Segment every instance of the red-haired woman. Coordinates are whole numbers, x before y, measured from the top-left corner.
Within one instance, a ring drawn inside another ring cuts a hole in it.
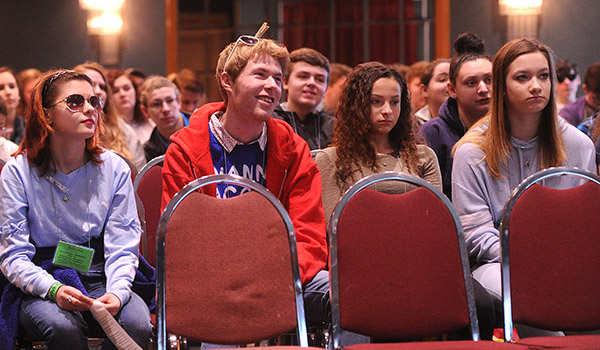
[[[140,346],[145,347],[151,334],[150,316],[146,303],[131,288],[138,261],[138,245],[141,232],[128,165],[117,155],[98,146],[102,100],[95,95],[90,78],[84,74],[66,70],[59,70],[46,73],[32,92],[32,105],[28,110],[25,136],[16,156],[5,165],[0,180],[0,267],[9,284],[3,293],[13,293],[20,302],[18,317],[19,325],[35,336],[44,339],[49,349],[88,349],[86,332],[99,326],[88,311],[95,300],[103,304]],[[104,348],[111,348],[112,343],[106,340]]]

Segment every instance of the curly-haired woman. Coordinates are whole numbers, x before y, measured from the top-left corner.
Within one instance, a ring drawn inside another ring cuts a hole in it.
[[[406,82],[393,68],[378,62],[369,62],[357,66],[349,75],[335,118],[333,146],[317,152],[316,161],[321,172],[323,187],[322,196],[327,223],[338,201],[348,188],[363,177],[376,173],[387,171],[395,171],[409,173],[423,178],[441,189],[441,178],[437,159],[434,152],[425,145],[417,142],[414,117],[411,113],[409,97]],[[403,186],[400,191],[405,191]]]
[[[418,142],[415,132],[415,119],[410,110],[410,100],[405,80],[392,68],[377,62],[370,62],[359,65],[350,73],[346,87],[342,95],[335,117],[333,146],[317,153],[316,160],[321,172],[323,189],[322,196],[327,223],[337,203],[347,189],[363,177],[376,173],[387,171],[403,172],[418,176],[428,181],[441,190],[441,176],[435,153],[425,145]],[[493,301],[480,284],[473,282],[482,339],[491,339],[495,318]],[[404,192],[412,188],[411,185],[384,182],[378,184],[378,190],[396,193]]]

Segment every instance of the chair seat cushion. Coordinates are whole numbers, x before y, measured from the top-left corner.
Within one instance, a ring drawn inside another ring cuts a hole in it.
[[[521,345],[488,341],[436,341],[432,342],[417,342],[395,343],[376,343],[358,344],[344,347],[345,350],[406,350],[421,349],[444,350],[481,349],[492,350],[513,349],[517,350],[520,349],[525,350],[529,348],[527,346]]]
[[[600,335],[573,335],[569,336],[556,336],[538,337],[524,338],[518,341],[518,344],[526,345],[533,349],[556,348],[562,348],[583,347],[590,349],[600,349]]]

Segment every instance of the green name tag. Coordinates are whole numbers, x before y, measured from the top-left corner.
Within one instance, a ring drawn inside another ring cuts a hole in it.
[[[58,244],[54,255],[53,264],[64,267],[73,268],[79,271],[87,273],[89,271],[94,253],[94,249],[66,242],[61,240]]]

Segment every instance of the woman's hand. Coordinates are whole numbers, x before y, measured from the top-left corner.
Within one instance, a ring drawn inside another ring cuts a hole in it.
[[[85,311],[89,309],[94,300],[84,295],[77,289],[73,287],[65,285],[63,285],[56,291],[56,302],[62,309],[72,311]]]
[[[121,304],[120,300],[115,294],[111,293],[107,293],[97,299],[95,299],[103,303],[105,307],[112,316],[115,316],[118,312],[120,308]]]

